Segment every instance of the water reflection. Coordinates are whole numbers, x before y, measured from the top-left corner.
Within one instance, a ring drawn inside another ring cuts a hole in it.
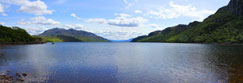
[[[12,71],[17,72],[24,72],[28,73],[28,77],[25,82],[46,82],[48,83],[59,82],[68,83],[66,82],[78,83],[82,82],[87,83],[217,83],[226,82],[233,83],[242,82],[243,72],[242,74],[243,64],[243,54],[241,53],[243,46],[237,45],[220,45],[198,44],[170,44],[148,43],[58,43],[54,45],[50,44],[30,45],[26,45],[2,47],[0,49],[0,72]]]
[[[243,82],[243,56],[242,51],[243,47],[240,45],[220,45],[222,46],[217,45],[219,46],[211,46],[210,56],[208,56],[208,60],[209,60],[211,64],[215,65],[217,68],[218,69],[214,68],[216,71],[214,72],[218,72],[220,74],[222,79],[225,79],[225,82],[232,83],[239,83]],[[223,72],[223,76],[222,74]]]

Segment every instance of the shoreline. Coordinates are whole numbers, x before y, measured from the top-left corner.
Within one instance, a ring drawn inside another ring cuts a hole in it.
[[[25,45],[38,44],[43,44],[48,42],[0,42],[0,46],[11,45]]]
[[[129,42],[132,43],[168,43],[181,44],[206,44],[219,45],[243,45],[243,43],[200,43],[186,42]]]
[[[243,44],[237,43],[239,44],[235,43],[231,43],[233,44],[227,43],[183,43],[179,42],[181,43],[177,42],[122,42],[125,43],[167,43],[182,44],[204,44],[219,45],[243,45]],[[6,42],[2,43],[4,42],[0,42],[0,46],[13,45],[27,45],[36,44],[40,44],[51,43],[49,42],[17,42],[19,43],[13,42],[8,42],[8,43]],[[107,43],[118,43],[116,42],[104,42]],[[56,43],[58,42],[53,42]],[[93,43],[95,42],[90,42]]]

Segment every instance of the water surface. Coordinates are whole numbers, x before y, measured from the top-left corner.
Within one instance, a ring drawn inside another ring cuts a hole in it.
[[[190,44],[156,43],[57,43],[53,45],[49,43],[45,44],[29,45],[8,46],[0,47],[0,73],[5,73],[6,71],[19,72],[24,72],[29,75],[25,78],[25,82],[50,83],[121,83],[238,83],[243,82],[243,45],[221,45],[199,44]]]

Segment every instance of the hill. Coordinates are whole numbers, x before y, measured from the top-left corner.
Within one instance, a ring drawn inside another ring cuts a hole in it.
[[[1,25],[0,26],[0,44],[22,44],[37,43],[42,43],[42,38],[34,36],[29,35],[25,30],[18,27],[9,27]]]
[[[214,14],[205,19],[203,22],[193,22],[187,25],[180,25],[172,27],[167,28],[161,31],[156,31],[149,34],[150,35],[142,36],[133,39],[133,42],[168,42],[187,43],[243,43],[243,0],[231,0],[229,4],[228,5],[221,8]]]
[[[47,41],[58,42],[75,42],[79,41],[86,42],[108,42],[108,40],[99,36],[96,35],[92,33],[80,30],[69,29],[69,30],[57,28],[52,29],[48,30],[43,33],[38,36],[40,36],[47,40]]]
[[[81,40],[74,37],[61,35],[56,35],[58,36],[48,37],[43,37],[45,41],[46,40],[48,42],[84,42],[82,41]]]

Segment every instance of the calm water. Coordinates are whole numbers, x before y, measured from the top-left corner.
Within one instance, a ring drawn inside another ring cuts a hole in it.
[[[4,73],[9,70],[13,72],[26,72],[28,75],[25,80],[26,83],[32,82],[43,83],[107,83],[238,83],[243,82],[243,45],[220,45],[198,44],[174,44],[152,43],[57,43],[53,45],[49,43],[45,44],[33,45],[8,46],[0,47],[0,73]]]

